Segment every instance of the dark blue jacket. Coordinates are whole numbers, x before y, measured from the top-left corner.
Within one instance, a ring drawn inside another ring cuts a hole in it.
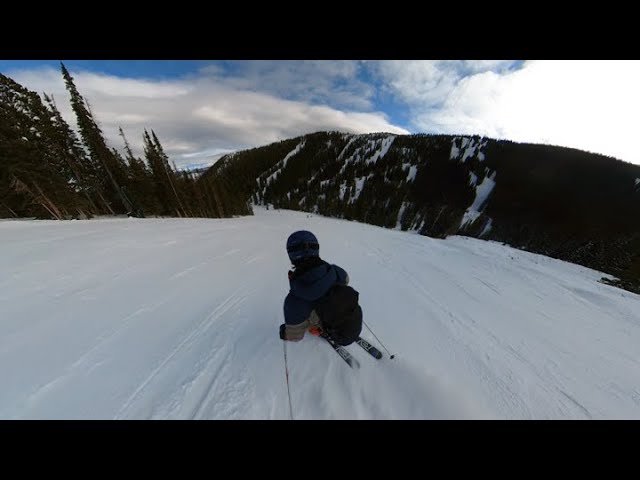
[[[291,326],[300,324],[309,319],[315,305],[315,301],[324,296],[332,286],[338,283],[348,285],[349,279],[347,272],[339,266],[330,264],[323,261],[323,263],[299,275],[290,275],[290,291],[286,297],[284,303],[284,310],[285,324]]]

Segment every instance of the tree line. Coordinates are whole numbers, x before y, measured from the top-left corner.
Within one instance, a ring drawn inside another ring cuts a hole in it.
[[[133,154],[122,127],[119,129],[124,155],[107,143],[87,100],[80,94],[69,71],[61,63],[61,72],[77,122],[78,132],[74,131],[61,115],[53,97],[45,93],[41,96],[0,73],[0,218],[83,219],[106,215],[127,215],[141,218],[154,216],[219,218],[236,214],[250,213],[246,202],[234,197],[227,176],[221,175],[204,179],[196,172],[181,171],[170,161],[154,131],[143,131],[144,159]]]

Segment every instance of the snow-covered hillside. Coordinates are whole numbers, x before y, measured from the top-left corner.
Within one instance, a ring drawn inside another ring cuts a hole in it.
[[[640,296],[599,283],[600,272],[464,236],[438,240],[412,234],[299,213],[256,209],[256,216],[223,220],[161,219],[114,219],[66,222],[0,221],[0,418],[72,418],[125,419],[172,418],[219,419],[288,419],[289,415],[282,342],[278,337],[278,326],[282,321],[282,302],[288,290],[285,238],[296,229],[310,229],[319,237],[322,257],[345,268],[360,295],[366,322],[397,358],[376,361],[355,345],[347,347],[363,365],[352,371],[324,341],[308,335],[301,343],[287,343],[293,416],[297,419],[548,418],[640,418]],[[363,337],[378,343],[365,327]]]

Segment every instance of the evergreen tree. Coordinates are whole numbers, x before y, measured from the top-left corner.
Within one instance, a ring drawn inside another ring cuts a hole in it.
[[[145,128],[143,136],[145,158],[150,168],[155,191],[161,206],[161,215],[174,216],[182,216],[180,210],[168,170],[170,169],[164,152],[159,151],[156,145]]]
[[[64,146],[57,137],[52,135],[54,129],[49,111],[36,93],[28,90],[0,73],[0,197],[3,209],[12,216],[34,216],[42,218],[68,218],[85,215],[88,211],[87,202],[80,193],[71,173],[70,167],[64,158]]]
[[[160,160],[160,164],[161,164],[167,177],[168,183],[175,197],[176,204],[184,216],[188,216],[187,213],[176,188],[176,174],[169,164],[169,160],[162,147],[154,131],[152,130],[153,147],[155,148],[156,153]]]
[[[68,166],[71,175],[79,189],[85,197],[90,208],[93,214],[107,213],[108,208],[104,200],[102,193],[98,191],[96,173],[91,164],[77,136],[61,115],[55,103],[54,98],[44,94],[45,101],[52,115],[51,120],[51,128],[49,135],[55,139],[55,143],[59,149],[58,153]],[[104,210],[101,210],[97,205],[103,205]]]
[[[122,187],[126,178],[126,169],[124,164],[107,146],[101,131],[93,116],[87,103],[79,93],[70,74],[61,62],[61,69],[66,87],[71,97],[71,105],[76,116],[78,125],[83,142],[88,151],[93,163],[94,168],[101,174],[100,183],[106,193],[107,200],[113,205],[113,210],[123,213],[133,212],[133,207]]]

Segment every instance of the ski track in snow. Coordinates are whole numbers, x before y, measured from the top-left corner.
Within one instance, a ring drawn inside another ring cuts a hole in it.
[[[239,303],[246,299],[243,297],[239,297],[235,294],[229,297],[214,309],[212,313],[205,318],[195,329],[190,332],[188,336],[173,349],[167,356],[151,373],[139,386],[127,400],[122,407],[115,418],[120,418],[124,412],[126,412],[132,404],[149,384],[158,374],[168,362],[172,360],[181,349],[190,347],[197,340],[198,336],[210,328],[214,322]]]
[[[361,335],[384,352],[384,359],[376,361],[355,344],[346,348],[360,361],[361,369],[353,370],[324,342],[308,334],[302,342],[287,343],[293,412],[296,419],[436,419],[440,418],[563,419],[640,418],[640,357],[636,354],[640,335],[640,296],[597,282],[602,273],[490,242],[462,237],[441,240],[298,212],[256,210],[256,216],[221,220],[161,219],[104,219],[80,222],[1,222],[0,228],[0,343],[0,418],[197,419],[285,419],[289,417],[282,342],[277,338],[289,266],[284,246],[288,234],[297,229],[310,229],[319,237],[322,257],[345,268],[360,295],[366,324]],[[397,356],[392,361],[367,327]]]

